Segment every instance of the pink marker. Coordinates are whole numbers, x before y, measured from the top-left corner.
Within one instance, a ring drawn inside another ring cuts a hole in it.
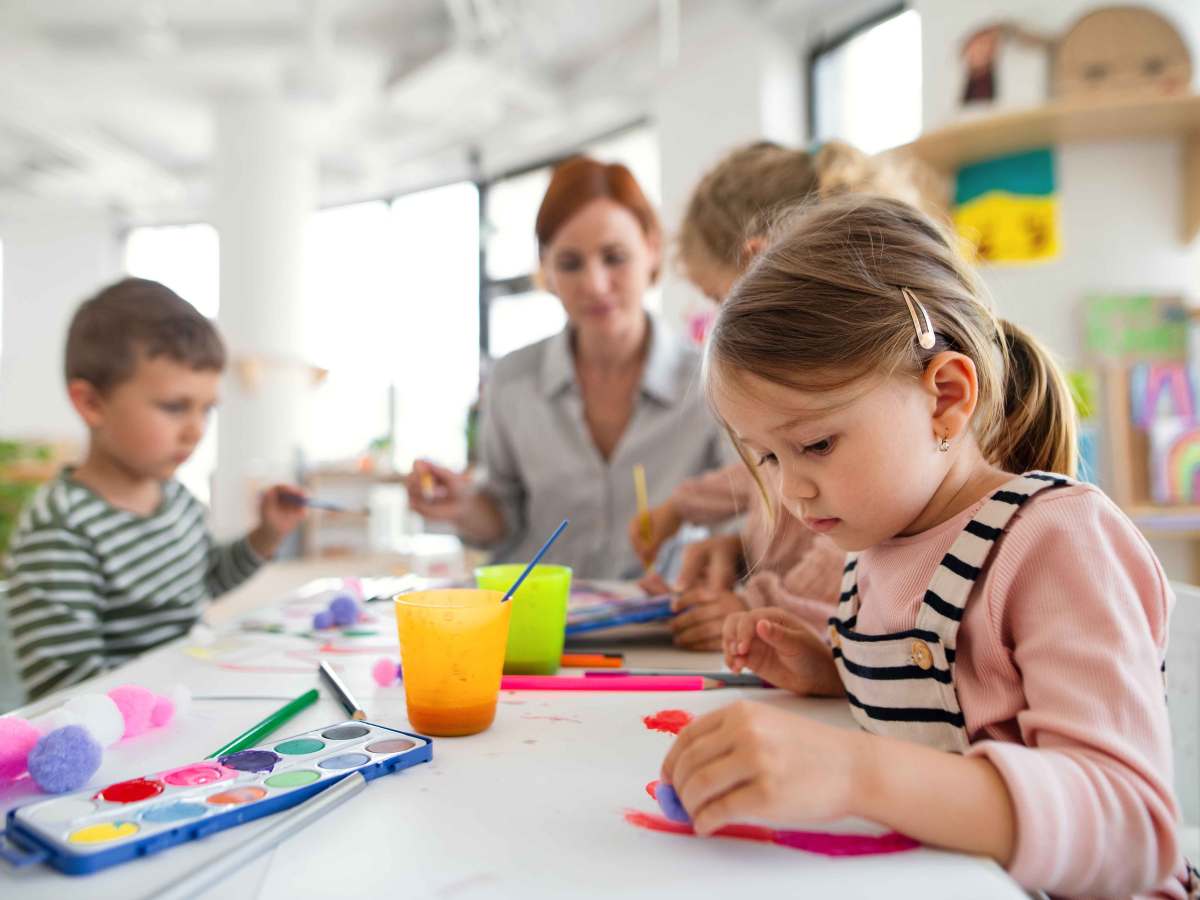
[[[538,690],[613,691],[694,691],[714,689],[725,686],[718,681],[700,676],[630,676],[611,678],[600,678],[523,675],[509,675],[501,678],[501,690]]]

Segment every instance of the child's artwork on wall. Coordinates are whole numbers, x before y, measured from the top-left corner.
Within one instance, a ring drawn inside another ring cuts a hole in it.
[[[1162,420],[1178,420],[1188,424],[1196,423],[1196,375],[1189,365],[1182,363],[1143,363],[1132,366],[1130,370],[1130,382],[1131,418],[1136,426],[1148,432],[1155,422]]]
[[[1053,42],[1013,23],[994,23],[970,33],[961,44],[960,54],[965,70],[965,81],[961,99],[962,106],[1011,107],[1029,107],[1045,102],[1048,90],[1049,52]]]
[[[1188,311],[1179,298],[1142,294],[1115,294],[1089,297],[1084,302],[1085,347],[1088,357],[1100,363],[1135,363],[1153,361],[1183,361],[1187,355]]]
[[[1161,504],[1200,504],[1200,430],[1193,421],[1183,418],[1164,418],[1155,421],[1150,431],[1151,461],[1151,490],[1154,501]]]
[[[989,262],[1032,262],[1057,257],[1060,248],[1058,202],[1056,191],[1054,153],[1048,147],[974,163],[959,170],[956,178],[954,220],[958,232],[974,246],[979,260]]]
[[[1192,78],[1192,66],[1188,49],[1176,28],[1155,10],[1139,6],[1112,6],[1091,11],[1080,19],[1060,40],[1055,54],[1054,88],[1057,98],[1084,99],[1117,96],[1158,96],[1184,93],[1189,89]]]

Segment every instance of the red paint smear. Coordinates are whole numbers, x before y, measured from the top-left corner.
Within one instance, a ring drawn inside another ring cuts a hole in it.
[[[659,780],[653,780],[646,785],[646,791],[649,796],[657,801],[656,789],[659,784]]]
[[[755,825],[735,824],[718,829],[714,836],[769,843],[826,856],[854,856],[877,855],[911,850],[920,847],[918,841],[896,832],[889,832],[879,836],[805,831],[783,831]],[[659,832],[695,836],[692,824],[672,822],[664,817],[634,810],[626,810],[624,816],[627,822],[637,827]]]
[[[644,717],[643,722],[648,729],[672,734],[677,734],[693,720],[693,715],[686,711],[675,709],[661,711],[651,716]]]
[[[163,782],[140,778],[111,785],[101,790],[95,797],[103,799],[110,802],[125,803],[137,802],[162,793],[164,789]]]

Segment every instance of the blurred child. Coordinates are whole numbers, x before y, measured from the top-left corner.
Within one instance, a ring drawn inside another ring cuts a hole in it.
[[[1161,567],[1143,536],[1100,489],[1075,482],[1075,416],[1065,380],[1041,346],[1020,328],[996,318],[950,239],[916,210],[895,200],[847,198],[806,211],[762,254],[721,309],[708,348],[707,383],[712,400],[747,462],[792,515],[858,558],[848,565],[827,637],[782,609],[754,610],[730,616],[724,623],[726,661],[799,693],[844,695],[863,731],[842,730],[772,706],[741,702],[704,716],[685,729],[663,763],[663,779],[674,785],[701,834],[745,818],[787,825],[857,815],[933,845],[994,858],[1026,888],[1056,895],[1184,897],[1197,886],[1179,852],[1163,669],[1172,595]]]
[[[228,545],[216,545],[206,528],[204,507],[172,476],[198,445],[216,401],[226,353],[215,326],[175,293],[154,281],[129,278],[110,286],[80,305],[71,323],[66,343],[65,370],[69,400],[89,431],[88,446],[82,465],[67,468],[40,489],[21,515],[4,566],[10,627],[22,679],[30,698],[82,681],[189,631],[206,601],[249,579],[305,516],[298,489],[276,485],[260,501],[260,524],[246,536]]]

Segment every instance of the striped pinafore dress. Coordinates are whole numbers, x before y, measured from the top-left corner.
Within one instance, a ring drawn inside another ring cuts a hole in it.
[[[839,606],[829,621],[833,656],[855,719],[868,732],[909,740],[941,750],[963,753],[970,743],[954,684],[955,651],[958,631],[971,592],[1008,523],[1025,502],[1040,491],[1074,483],[1062,475],[1030,472],[1016,477],[993,493],[954,541],[934,573],[921,604],[913,630],[883,635],[859,634],[855,629],[859,606],[856,561],[850,561],[845,569]],[[1200,897],[1200,875],[1189,865],[1188,897]]]
[[[846,565],[840,602],[829,622],[833,655],[854,716],[865,730],[952,752],[964,752],[970,743],[954,685],[954,665],[957,634],[970,593],[1011,518],[1028,499],[1040,491],[1072,484],[1066,477],[1032,471],[1015,478],[993,493],[954,541],[936,569],[922,601],[914,629],[896,634],[868,635],[855,631],[859,602],[856,560]]]

